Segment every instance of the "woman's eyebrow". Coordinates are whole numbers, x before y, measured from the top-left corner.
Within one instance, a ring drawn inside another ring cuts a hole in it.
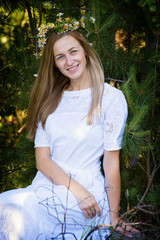
[[[67,51],[70,51],[76,48],[79,48],[75,46],[76,47],[73,47]]]
[[[73,47],[69,49],[68,52],[72,51],[72,50],[77,48],[78,50],[78,47]],[[55,57],[62,55],[64,54],[62,53],[58,53],[60,54],[56,54]]]

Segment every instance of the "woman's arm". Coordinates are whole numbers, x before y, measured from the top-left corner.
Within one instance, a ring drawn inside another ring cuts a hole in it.
[[[53,161],[50,158],[50,148],[48,147],[36,147],[35,151],[36,161],[36,165],[37,169],[41,172],[52,182],[57,185],[63,185],[71,191],[77,200],[78,203],[80,208],[84,214],[86,218],[91,218],[97,215],[100,216],[100,209],[93,195],[89,192],[80,184],[76,181],[71,178],[66,172]]]
[[[115,150],[117,151],[104,151],[103,165],[105,176],[105,181],[107,194],[109,203],[110,213],[110,220],[112,225],[115,226],[120,223],[120,225],[115,229],[123,233],[126,237],[131,238],[132,238],[132,234],[130,233],[134,232],[139,233],[139,231],[126,224],[125,222],[120,221],[119,214],[120,197],[121,193],[121,188],[120,173],[119,154],[119,150]]]
[[[118,223],[119,219],[119,213],[120,195],[121,190],[120,177],[119,158],[119,150],[115,151],[104,151],[103,168],[104,168],[105,178],[106,189],[109,203],[110,213],[110,220],[112,225],[116,225]]]

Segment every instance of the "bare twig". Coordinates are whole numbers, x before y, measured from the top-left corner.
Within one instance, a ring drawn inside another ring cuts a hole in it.
[[[143,201],[150,187],[150,185],[153,180],[155,174],[159,168],[160,166],[159,164],[156,164],[154,167],[154,168],[151,174],[150,178],[148,182],[147,187],[140,201],[139,202],[137,207],[139,207]]]
[[[122,80],[112,78],[108,77],[104,79],[108,81],[121,82],[125,82]]]
[[[134,208],[137,209],[148,214],[155,215],[156,215],[160,214],[160,210],[159,212],[155,212],[144,209],[142,205],[142,208],[141,206],[138,206]],[[153,206],[152,205],[152,207],[153,207]]]

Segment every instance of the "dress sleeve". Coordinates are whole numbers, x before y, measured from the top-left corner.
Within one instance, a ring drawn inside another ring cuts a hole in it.
[[[43,128],[41,123],[39,121],[35,136],[34,143],[34,147],[50,147],[47,137],[45,130]]]
[[[117,150],[121,149],[123,135],[125,127],[125,125],[128,113],[127,104],[125,98],[123,94],[120,90],[116,89],[113,92],[110,100],[111,100],[106,112],[104,122],[104,148],[106,151],[110,151]]]

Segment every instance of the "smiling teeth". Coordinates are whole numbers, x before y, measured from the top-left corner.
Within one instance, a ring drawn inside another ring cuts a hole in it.
[[[69,71],[72,70],[76,69],[78,67],[76,66],[74,67],[69,69]]]

